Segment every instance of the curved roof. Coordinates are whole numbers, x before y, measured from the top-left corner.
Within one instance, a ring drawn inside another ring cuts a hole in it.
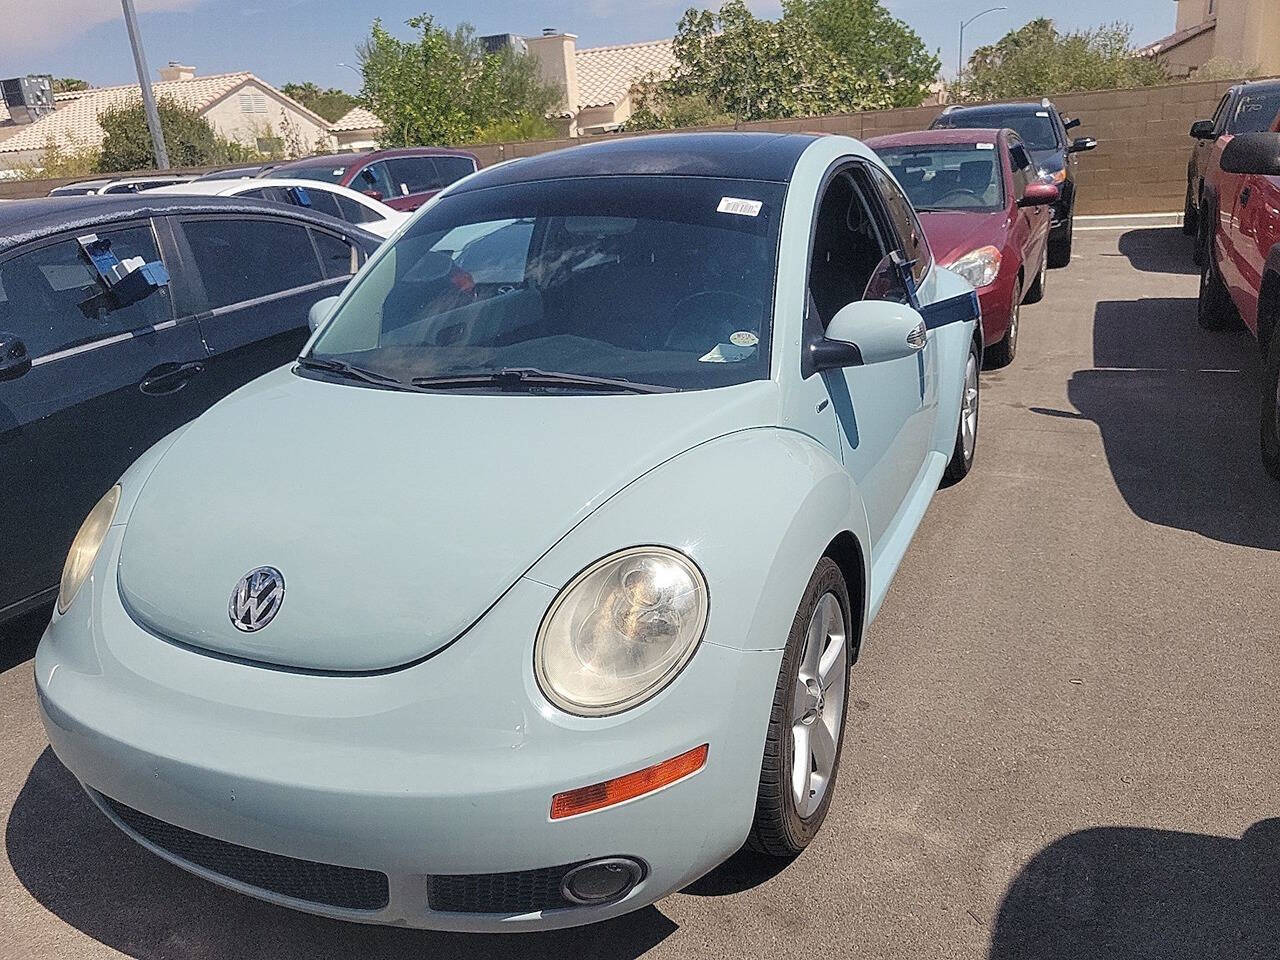
[[[453,192],[460,193],[504,184],[576,177],[644,175],[702,177],[788,182],[801,153],[818,137],[812,135],[757,132],[711,132],[642,135],[575,146],[488,168],[460,183]]]
[[[158,196],[153,191],[141,194],[52,197],[14,201],[0,205],[0,254],[31,240],[66,230],[82,229],[90,230],[124,218],[211,213],[254,215],[265,214],[326,227],[375,246],[382,242],[380,238],[344,221],[297,207],[236,197]]]

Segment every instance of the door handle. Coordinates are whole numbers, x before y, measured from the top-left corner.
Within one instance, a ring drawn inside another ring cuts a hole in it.
[[[1246,187],[1241,191],[1240,200],[1242,206],[1247,206],[1251,196],[1251,187]]]
[[[174,393],[186,386],[191,379],[204,370],[204,364],[201,360],[182,363],[169,363],[161,364],[151,369],[138,385],[142,393],[154,396],[161,396]]]

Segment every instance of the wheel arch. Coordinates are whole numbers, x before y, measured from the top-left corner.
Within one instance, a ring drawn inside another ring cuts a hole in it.
[[[1267,355],[1273,335],[1280,320],[1280,242],[1270,249],[1259,293],[1257,328],[1257,338],[1260,351],[1264,357]]]
[[[865,627],[867,605],[866,582],[867,568],[861,545],[855,535],[848,529],[839,533],[828,545],[823,555],[834,561],[840,569],[849,592],[854,630],[850,638],[850,652],[851,662],[856,662],[860,653]]]

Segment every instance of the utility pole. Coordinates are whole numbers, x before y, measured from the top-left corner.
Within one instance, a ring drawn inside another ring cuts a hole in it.
[[[140,85],[142,99],[148,126],[153,144],[157,167],[162,170],[169,169],[170,165],[144,52],[141,41],[133,0],[121,0],[124,15]]]
[[[997,6],[983,11],[961,22],[959,32],[959,45],[957,67],[957,80],[962,76],[964,67],[964,35],[966,27],[981,17],[991,13],[1008,10],[1008,6]]]

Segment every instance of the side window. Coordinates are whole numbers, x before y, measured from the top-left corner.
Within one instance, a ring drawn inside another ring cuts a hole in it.
[[[376,221],[382,219],[375,210],[344,195],[336,194],[335,199],[340,211],[341,219],[353,224],[361,224]]]
[[[350,187],[359,192],[378,194],[382,199],[388,199],[399,194],[394,187],[388,174],[385,162],[380,161],[370,164],[363,168],[353,177]]]
[[[879,288],[885,274],[889,248],[882,240],[873,212],[866,202],[862,185],[850,169],[836,174],[826,186],[817,210],[809,272],[809,292],[811,304],[824,330],[842,307],[862,299],[880,299]]]
[[[886,174],[877,167],[871,166],[870,172],[887,210],[904,258],[912,262],[912,273],[917,285],[923,282],[932,265],[932,257],[925,234],[908,199]]]
[[[439,189],[444,185],[441,180],[431,157],[394,157],[387,160],[386,165],[392,182],[393,196],[404,196]]]
[[[1221,100],[1213,116],[1214,128],[1216,132],[1220,134],[1225,131],[1225,124],[1228,105],[1232,95],[1228,92]]]
[[[275,188],[259,188],[248,190],[236,195],[241,197],[255,199],[277,200],[278,198],[273,195]]]
[[[267,219],[252,218],[235,220],[207,219],[182,221],[182,230],[194,256],[207,297],[206,309],[214,309],[321,281],[324,277],[307,228],[299,224]]]
[[[1034,178],[1030,158],[1022,144],[1013,142],[1010,146],[1010,160],[1013,176],[1015,199],[1020,199],[1025,193],[1027,187]]]
[[[447,186],[462,178],[474,172],[476,168],[474,161],[467,157],[457,156],[436,156],[434,161],[439,173],[439,184],[440,188]]]
[[[285,188],[284,193],[291,203],[300,206],[307,206],[314,211],[341,219],[341,213],[335,195],[324,189],[310,187],[304,188]],[[304,195],[298,191],[305,191],[305,195],[308,205],[300,202]]]
[[[359,248],[343,239],[319,230],[311,231],[326,279],[344,278],[353,275],[359,268],[363,261],[363,254]]]
[[[161,323],[172,318],[168,288],[161,288],[139,301],[117,307],[83,257],[74,235],[20,254],[0,263],[0,329],[22,337],[30,355],[36,358],[74,346]],[[114,229],[99,229],[96,235],[111,242],[111,250],[122,260],[141,256],[147,263],[161,259],[149,224]]]

